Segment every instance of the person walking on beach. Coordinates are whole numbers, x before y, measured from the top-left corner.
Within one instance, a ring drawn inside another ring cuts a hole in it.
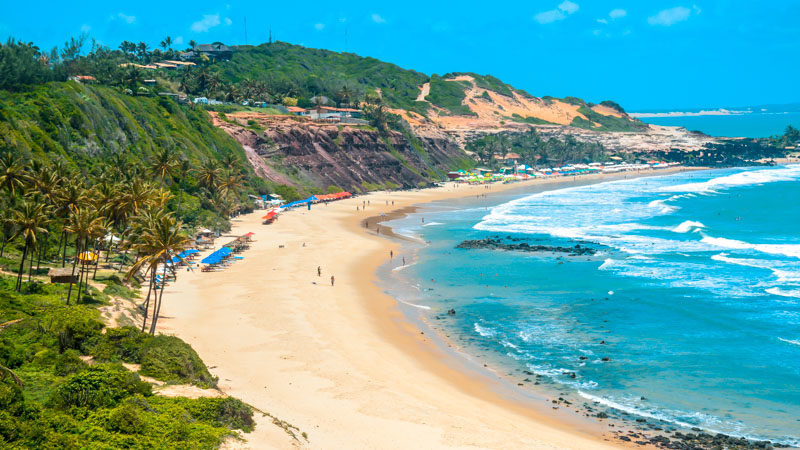
[[[331,279],[331,286],[334,286],[335,279],[333,275],[332,274],[330,281]]]
[[[318,277],[321,277],[321,266],[318,266],[317,270],[318,274]]]
[[[390,260],[394,259],[393,258],[393,250],[390,250]]]
[[[402,265],[404,266],[406,265],[405,263],[405,259],[403,255],[402,260]]]

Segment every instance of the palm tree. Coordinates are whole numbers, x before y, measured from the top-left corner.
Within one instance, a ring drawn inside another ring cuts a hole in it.
[[[14,215],[11,202],[5,198],[0,201],[0,226],[0,230],[2,233],[2,243],[0,246],[0,257],[4,256],[4,251],[6,244],[14,238],[16,233],[16,224],[14,219]]]
[[[341,89],[338,94],[340,101],[340,106],[345,107],[350,107],[353,94],[353,92],[347,87],[346,83]]]
[[[178,165],[178,160],[173,147],[165,146],[151,159],[149,168],[152,175],[161,180],[162,187],[164,185],[165,179],[171,175]]]
[[[235,198],[240,190],[244,185],[245,178],[242,174],[235,171],[235,169],[226,169],[223,173],[218,183],[217,187],[223,195],[233,196]]]
[[[152,274],[156,271],[159,264],[163,265],[160,293],[156,291],[150,328],[150,333],[154,335],[163,299],[167,262],[172,259],[173,255],[177,254],[190,245],[191,239],[181,231],[182,224],[173,217],[171,213],[166,213],[162,210],[153,214],[144,214],[140,226],[140,233],[137,240],[133,245],[139,256],[126,275],[129,278],[142,269],[149,270]],[[146,323],[147,309],[146,305],[145,310],[145,318],[143,324],[143,331]]]
[[[0,187],[8,191],[12,197],[16,195],[17,191],[23,188],[29,179],[25,169],[25,165],[22,158],[10,150],[5,150],[0,155]]]
[[[196,41],[192,40],[191,41],[190,39],[189,44],[192,49],[194,49],[196,45]]]
[[[64,229],[76,236],[75,241],[76,252],[72,268],[72,276],[74,279],[75,269],[80,261],[81,267],[81,271],[79,272],[78,291],[78,302],[80,302],[83,268],[85,261],[81,256],[86,249],[89,238],[96,235],[102,218],[100,218],[92,208],[86,207],[82,207],[71,211],[67,225]],[[67,300],[67,305],[69,305],[72,291],[72,282],[70,281]]]
[[[230,83],[223,86],[222,93],[224,103],[225,102],[236,102],[240,96],[240,92],[234,84]]]
[[[15,237],[20,236],[24,239],[23,252],[20,263],[15,291],[20,292],[22,285],[22,278],[24,271],[24,264],[30,249],[35,248],[38,236],[47,232],[45,227],[48,217],[47,207],[43,202],[39,202],[29,199],[24,199],[19,206],[14,212],[14,223],[16,227]]]
[[[215,190],[221,173],[221,169],[218,163],[212,159],[208,159],[203,161],[199,170],[198,171],[198,182],[210,191]]]
[[[56,204],[56,215],[66,220],[72,212],[76,210],[86,202],[87,195],[86,190],[80,178],[66,179],[55,193]],[[62,266],[65,267],[68,236],[68,231],[66,227],[62,231],[61,239],[63,243]],[[61,248],[61,244],[59,244],[59,249]]]

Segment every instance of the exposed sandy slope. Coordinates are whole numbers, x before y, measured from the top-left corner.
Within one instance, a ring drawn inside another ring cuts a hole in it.
[[[285,448],[291,445],[318,448],[599,448],[610,444],[599,437],[603,426],[579,418],[573,411],[553,411],[546,399],[511,400],[514,390],[482,369],[467,370],[464,362],[403,321],[395,303],[372,284],[376,267],[387,260],[389,248],[398,248],[359,225],[364,218],[433,199],[490,192],[480,186],[376,194],[285,213],[274,225],[263,226],[258,212],[235,220],[234,235],[254,231],[256,240],[241,260],[222,272],[185,272],[166,290],[161,331],[176,334],[191,344],[220,379],[221,389],[286,422],[278,428],[272,425],[274,419],[257,414],[258,427],[241,446],[255,448]],[[286,433],[287,423],[308,434],[308,441],[292,438]],[[355,210],[365,200],[372,201],[366,212]],[[336,287],[330,286],[330,275],[336,276]],[[322,266],[323,277],[316,276],[317,266]]]
[[[432,115],[432,120],[446,129],[480,127],[495,127],[499,128],[516,127],[509,118],[516,114],[523,118],[534,117],[556,124],[569,125],[575,117],[587,118],[578,112],[578,106],[562,102],[557,100],[549,101],[534,97],[525,97],[516,92],[510,97],[476,86],[473,76],[461,75],[446,80],[451,82],[462,81],[467,81],[473,86],[466,91],[466,98],[462,102],[477,114],[478,118],[460,116]],[[420,97],[427,96],[431,86],[427,83],[421,87]],[[482,97],[485,91],[491,99],[490,101]],[[596,110],[602,114],[607,114],[606,109]],[[611,110],[615,115],[620,116],[616,111]]]

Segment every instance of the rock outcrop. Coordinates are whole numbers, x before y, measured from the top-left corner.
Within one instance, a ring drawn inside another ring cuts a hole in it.
[[[367,127],[317,123],[302,118],[251,113],[236,113],[221,117],[214,115],[214,122],[243,146],[256,172],[269,181],[303,187],[314,187],[322,190],[335,186],[355,192],[383,187],[416,187],[443,179],[446,173],[464,163],[467,156],[453,140],[446,137],[423,137],[412,140],[399,132],[380,133]]]

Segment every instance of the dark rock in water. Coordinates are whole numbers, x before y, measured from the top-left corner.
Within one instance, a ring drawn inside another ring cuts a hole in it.
[[[491,238],[485,238],[476,240],[466,240],[457,245],[456,248],[465,249],[478,249],[501,250],[512,251],[535,252],[547,252],[564,253],[571,256],[588,255],[595,255],[596,249],[577,244],[573,247],[552,246],[544,245],[531,245],[525,242],[518,243],[507,243],[499,239]],[[512,240],[512,242],[516,242],[518,240]]]
[[[589,358],[585,356],[584,356],[580,356],[579,359],[581,360],[585,360]]]
[[[604,412],[600,412],[596,414],[595,417],[603,419],[608,418],[608,415]]]
[[[448,315],[455,315],[456,313],[455,309],[451,309],[447,311]]]
[[[601,361],[606,362],[610,361],[610,358],[608,357],[603,357],[601,360]]]
[[[620,440],[629,442],[630,441],[632,440],[628,437],[623,435],[619,437]]]

